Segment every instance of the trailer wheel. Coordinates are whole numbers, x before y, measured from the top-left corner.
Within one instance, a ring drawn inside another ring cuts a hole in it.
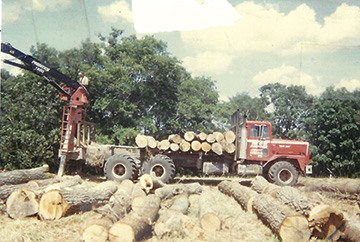
[[[156,155],[148,162],[144,163],[144,173],[149,174],[151,174],[158,178],[158,179],[164,183],[168,183],[174,178],[175,174],[175,166],[173,162],[168,156],[162,155]]]
[[[276,185],[283,186],[294,186],[297,181],[299,174],[294,165],[286,161],[279,161],[272,165],[269,170],[268,177],[271,182],[275,182]]]
[[[114,155],[109,158],[106,162],[104,168],[104,172],[106,177],[110,180],[122,181],[127,179],[134,180],[137,178],[138,171],[137,166],[135,161],[131,156],[122,154],[117,154],[119,155]]]

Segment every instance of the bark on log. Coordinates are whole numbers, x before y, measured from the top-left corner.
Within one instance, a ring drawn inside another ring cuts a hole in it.
[[[58,219],[68,214],[71,214],[80,211],[89,211],[94,207],[98,207],[108,202],[111,196],[117,191],[117,187],[116,182],[111,181],[107,181],[99,184],[90,186],[85,184],[59,190],[54,190],[44,193],[40,200],[39,213],[40,218],[44,220],[53,220]]]
[[[0,186],[4,185],[15,184],[25,183],[31,180],[43,179],[50,178],[51,176],[48,172],[50,167],[46,164],[41,167],[30,169],[17,170],[0,173]]]
[[[224,140],[224,136],[223,133],[217,132],[212,133],[216,136],[215,137],[216,142],[220,143]]]
[[[182,140],[183,140],[181,136],[177,134],[173,134],[169,136],[168,139],[169,141],[176,144],[180,144]]]
[[[185,140],[189,142],[193,141],[195,139],[196,135],[193,131],[187,131],[186,133],[185,131],[184,138]]]
[[[256,192],[249,188],[241,185],[237,182],[223,181],[218,185],[218,189],[223,193],[234,198],[241,206],[243,210],[250,212],[252,212],[252,202],[254,198],[258,195]]]
[[[348,221],[347,222],[345,226],[346,228],[343,236],[342,236],[345,240],[353,242],[357,242],[360,241],[360,222],[352,219]]]
[[[159,196],[161,200],[167,199],[182,193],[185,192],[189,194],[199,194],[202,192],[202,188],[200,184],[198,183],[190,183],[188,184],[177,184],[167,185],[161,188],[155,190],[155,194]]]
[[[229,143],[234,143],[234,142],[236,138],[236,136],[234,132],[230,130],[224,133],[224,139]]]
[[[146,196],[146,194],[140,182],[135,184],[131,193],[131,197],[134,198],[139,196],[142,197]]]
[[[170,144],[169,140],[163,140],[159,142],[157,148],[160,150],[164,150],[164,151],[169,149],[170,148]]]
[[[252,181],[252,185],[251,188],[255,191],[260,194],[261,192],[262,194],[263,189],[270,184],[264,177],[260,176],[256,176]]]
[[[162,187],[166,185],[155,177],[149,174],[144,174],[139,178],[139,182],[141,185],[143,189],[146,193],[148,193],[152,190]]]
[[[153,149],[157,147],[157,142],[154,137],[150,136],[146,136],[147,141],[147,145],[148,147]]]
[[[36,194],[34,192],[27,190],[19,190],[21,191],[16,191],[11,194],[7,200],[6,205],[6,210],[9,216],[14,219],[21,219],[27,217],[33,216],[37,214],[39,210],[39,205]]]
[[[146,206],[144,206],[141,210],[137,212],[133,211],[120,221],[114,224],[111,228],[109,232],[109,242],[118,241],[134,241],[139,240],[150,235],[151,235],[151,225],[155,220],[157,216],[160,206],[160,199],[154,195],[150,195],[145,197],[145,201]]]
[[[182,226],[181,221],[182,215],[188,211],[189,204],[188,193],[182,193],[182,194],[175,196],[173,200],[173,204],[167,209],[165,208],[160,210],[159,214],[159,218],[154,227],[154,232],[158,238],[162,238],[165,235],[173,234],[180,235],[184,234],[184,229]]]
[[[206,141],[207,135],[208,134],[202,132],[197,135],[197,139],[202,142],[205,141]]]
[[[203,229],[208,232],[213,232],[217,231],[221,229],[221,222],[215,210],[212,205],[214,200],[214,198],[210,192],[209,190],[203,190],[201,194],[200,193],[199,204],[200,224]]]
[[[273,232],[277,234],[283,241],[292,241],[297,242],[304,241],[308,241],[311,233],[308,227],[308,222],[306,218],[302,215],[296,214],[288,208],[282,205],[280,202],[268,195],[260,194],[254,198],[253,203],[253,208],[255,212],[265,225],[269,226]]]
[[[220,155],[224,154],[223,153],[223,150],[221,144],[219,143],[214,143],[211,145],[211,149],[215,154]]]
[[[206,137],[206,141],[210,144],[214,143],[216,140],[216,136],[213,134],[208,134],[207,139]]]
[[[360,180],[358,179],[346,179],[342,178],[340,179],[332,178],[334,179],[309,178],[305,178],[307,179],[299,178],[299,183],[303,184],[306,191],[323,191],[340,193],[347,194],[360,194]]]
[[[174,152],[179,151],[180,147],[179,144],[175,143],[171,143],[170,146],[170,150]]]
[[[201,147],[202,151],[204,151],[206,153],[210,151],[211,149],[211,145],[210,144],[206,142],[202,142]]]
[[[187,152],[189,151],[191,146],[189,142],[183,140],[180,144],[180,150],[183,152]]]
[[[201,143],[199,141],[195,140],[191,142],[191,149],[194,151],[199,151],[201,148]]]
[[[135,139],[135,141],[136,145],[140,148],[145,148],[147,146],[148,142],[146,136],[139,134],[138,134]]]

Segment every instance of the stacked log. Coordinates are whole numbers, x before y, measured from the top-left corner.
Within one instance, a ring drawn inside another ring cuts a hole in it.
[[[170,134],[166,140],[156,141],[153,137],[140,134],[136,136],[135,141],[138,147],[143,148],[147,148],[152,149],[156,148],[161,151],[182,152],[199,152],[201,151],[206,153],[211,152],[217,155],[221,155],[224,153],[233,154],[235,151],[235,135],[232,131],[228,131],[224,133],[219,132],[215,132],[208,134],[202,132],[198,134],[191,131],[187,131],[189,132],[185,132],[183,137],[178,134]]]
[[[34,180],[50,178],[51,176],[48,172],[50,167],[46,164],[41,167],[30,169],[17,170],[5,172],[0,173],[0,186],[4,185],[25,183],[29,181]]]

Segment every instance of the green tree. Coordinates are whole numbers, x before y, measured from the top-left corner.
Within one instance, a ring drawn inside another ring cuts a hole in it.
[[[277,83],[273,84],[268,84],[260,88],[261,93],[261,97],[268,99],[269,104],[273,106],[274,110],[272,114],[274,121],[274,127],[273,127],[275,136],[278,136],[282,138],[299,139],[308,139],[307,134],[305,128],[305,121],[308,117],[313,104],[313,97],[307,94],[304,86],[295,86],[293,85],[287,86]]]
[[[313,155],[312,160],[314,164],[316,174],[330,175],[328,169],[337,175],[341,176],[360,177],[360,131],[359,127],[360,121],[360,100],[359,91],[351,93],[344,89],[334,90],[334,88],[328,88],[316,101],[314,106],[311,110],[311,117],[307,121],[308,130],[311,134],[311,140]]]

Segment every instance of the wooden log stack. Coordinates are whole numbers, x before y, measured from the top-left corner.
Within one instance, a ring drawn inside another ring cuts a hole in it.
[[[153,149],[156,148],[161,151],[182,152],[204,152],[206,153],[211,152],[217,155],[222,155],[223,153],[232,154],[235,152],[235,135],[233,131],[228,131],[224,133],[218,132],[207,134],[202,132],[198,134],[192,131],[184,132],[183,138],[180,134],[172,134],[168,136],[168,139],[157,141],[152,137],[139,134],[136,136],[135,141],[136,145],[141,148]]]

